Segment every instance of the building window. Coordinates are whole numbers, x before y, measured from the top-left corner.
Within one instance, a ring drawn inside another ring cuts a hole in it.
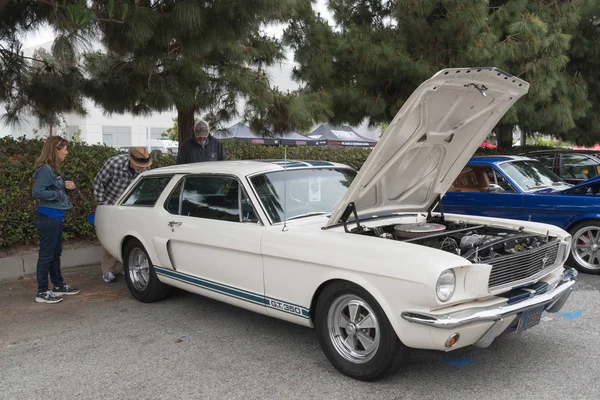
[[[150,133],[151,139],[161,139],[162,135],[162,133],[167,131],[169,128],[152,127],[151,129],[150,127]]]
[[[131,134],[131,127],[125,126],[102,126],[102,133],[103,143],[108,146],[119,147],[130,146],[132,145]]]

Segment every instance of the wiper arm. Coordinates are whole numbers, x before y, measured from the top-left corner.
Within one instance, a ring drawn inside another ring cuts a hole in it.
[[[287,218],[288,221],[291,220],[302,218],[306,217],[319,215],[330,214],[329,212],[311,212],[303,214],[302,214]]]
[[[550,186],[548,185],[542,185],[538,186],[527,186],[528,190],[534,189],[538,189],[547,188]]]

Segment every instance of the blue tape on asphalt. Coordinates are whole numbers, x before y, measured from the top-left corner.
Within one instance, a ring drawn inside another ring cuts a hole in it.
[[[473,363],[475,361],[471,358],[466,356],[454,355],[452,355],[441,359],[441,361],[447,364],[451,365],[455,367],[462,367],[469,364]]]
[[[573,312],[557,312],[558,315],[569,320],[573,320],[575,318],[579,317],[583,311],[583,310],[580,309]]]

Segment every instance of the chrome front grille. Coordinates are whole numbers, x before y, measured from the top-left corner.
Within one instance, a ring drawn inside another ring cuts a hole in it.
[[[556,240],[530,250],[491,260],[488,263],[492,265],[488,287],[491,290],[496,289],[502,286],[525,280],[554,265],[558,261],[560,241]]]

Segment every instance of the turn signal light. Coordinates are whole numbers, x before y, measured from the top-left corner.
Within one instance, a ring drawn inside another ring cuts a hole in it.
[[[452,348],[458,341],[460,336],[458,333],[454,333],[448,338],[445,344],[445,347],[450,348]]]

